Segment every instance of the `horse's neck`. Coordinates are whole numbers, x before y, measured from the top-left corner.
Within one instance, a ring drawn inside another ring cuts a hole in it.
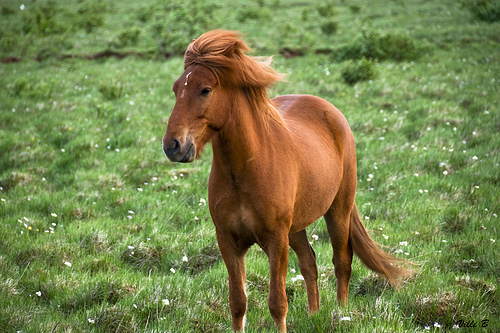
[[[218,163],[225,166],[226,169],[230,169],[232,176],[239,175],[242,177],[247,177],[252,164],[258,160],[261,161],[263,156],[266,156],[269,150],[274,146],[276,147],[274,134],[272,126],[273,120],[269,119],[269,124],[264,124],[262,116],[257,114],[258,110],[252,110],[245,96],[241,95],[236,98],[230,119],[223,129],[219,132],[213,140],[214,163]]]

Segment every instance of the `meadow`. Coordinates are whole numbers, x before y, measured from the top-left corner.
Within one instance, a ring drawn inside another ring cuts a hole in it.
[[[241,30],[256,56],[274,56],[273,66],[287,77],[269,91],[271,97],[283,94],[312,94],[327,99],[344,113],[355,135],[358,164],[357,206],[372,237],[394,256],[413,262],[414,274],[396,291],[354,259],[348,308],[337,307],[331,245],[323,219],[307,228],[310,241],[317,254],[321,307],[319,313],[308,317],[306,293],[295,255],[291,250],[286,290],[289,302],[287,325],[289,332],[500,332],[500,226],[500,33],[500,4],[494,0],[417,0],[295,1],[277,0],[137,1],[77,0],[63,1],[3,0],[0,6],[0,289],[0,332],[230,332],[227,273],[217,246],[214,229],[207,206],[207,185],[211,162],[211,146],[192,164],[171,164],[163,154],[161,142],[175,99],[170,87],[183,71],[182,52],[191,40],[210,28]],[[255,245],[247,255],[247,332],[274,332],[274,324],[266,305],[269,280],[267,256]]]

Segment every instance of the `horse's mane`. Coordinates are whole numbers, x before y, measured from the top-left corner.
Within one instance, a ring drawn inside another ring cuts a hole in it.
[[[267,87],[282,79],[283,76],[275,71],[270,65],[270,61],[263,61],[258,58],[247,56],[245,52],[251,50],[241,38],[238,32],[222,30],[213,30],[202,35],[197,39],[193,40],[186,50],[184,57],[184,69],[194,64],[200,64],[210,69],[216,77],[219,84],[223,86],[240,88],[244,91],[254,111],[261,113],[265,121],[270,118],[275,120],[284,126],[283,121],[275,106],[272,103],[267,94]]]

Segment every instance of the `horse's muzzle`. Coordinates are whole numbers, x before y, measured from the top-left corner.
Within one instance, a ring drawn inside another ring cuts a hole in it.
[[[163,150],[168,159],[173,162],[177,162],[186,163],[194,161],[196,154],[194,143],[189,139],[182,145],[178,139],[174,138],[167,143],[163,142]]]

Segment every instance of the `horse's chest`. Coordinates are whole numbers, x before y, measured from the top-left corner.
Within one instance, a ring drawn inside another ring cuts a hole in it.
[[[283,207],[266,203],[258,194],[247,195],[238,191],[228,191],[228,192],[216,194],[209,198],[209,205],[212,218],[214,223],[220,231],[227,235],[231,235],[232,238],[241,240],[246,243],[259,243],[259,236],[274,228],[276,223],[280,223],[287,219],[279,219]],[[286,211],[291,212],[291,208]]]

